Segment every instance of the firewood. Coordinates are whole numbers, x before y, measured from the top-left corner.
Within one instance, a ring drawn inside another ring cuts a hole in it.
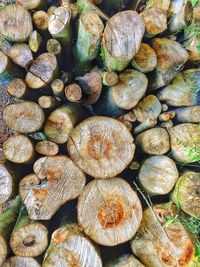
[[[26,101],[21,103],[11,104],[5,107],[3,111],[3,118],[10,129],[12,129],[21,133],[30,133],[35,132],[41,129],[43,125],[44,121],[44,115],[43,111],[38,104],[35,103],[30,101]]]
[[[47,42],[47,43],[46,47],[48,52],[54,55],[59,55],[61,54],[62,48],[58,40],[54,39],[49,39]]]
[[[30,13],[23,7],[16,5],[9,5],[4,8],[0,10],[0,34],[1,34],[6,38],[11,41],[16,42],[23,42],[28,40],[29,36],[33,29],[32,21]]]
[[[171,191],[175,184],[178,179],[179,175],[176,165],[173,160],[166,156],[162,155],[163,156],[153,156],[146,159],[142,165],[139,172],[139,177],[138,177],[141,184],[145,191],[152,195],[163,195],[167,194]]]
[[[51,84],[51,88],[53,92],[54,95],[58,97],[63,98],[64,94],[64,82],[60,79],[55,79]]]
[[[32,32],[31,33],[29,37],[29,46],[32,51],[36,53],[41,48],[42,42],[42,38],[40,34],[35,30]]]
[[[119,80],[118,75],[116,72],[109,71],[105,71],[105,70],[100,68],[99,66],[95,66],[95,68],[94,66],[90,72],[96,72],[100,74],[102,79],[102,84],[106,86],[112,86],[117,84]]]
[[[168,129],[168,133],[169,131],[171,145],[172,155],[177,161],[184,163],[190,163],[194,162],[199,161],[199,154],[200,134],[200,130],[198,124],[186,123],[182,123]]]
[[[36,10],[40,8],[46,8],[47,1],[43,0],[16,0],[16,3],[19,5],[24,7],[29,10]]]
[[[107,263],[106,263],[105,267],[144,267],[144,266],[137,258],[130,254],[126,254],[120,257],[117,257],[110,259],[111,260]]]
[[[50,220],[57,210],[65,203],[70,200],[78,197],[85,185],[86,179],[84,174],[68,157],[64,156],[54,156],[52,157],[43,157],[37,160],[34,165],[34,170],[35,174],[31,174],[27,176],[22,179],[19,185],[19,189],[20,195],[27,209],[30,218],[34,220]]]
[[[108,22],[105,28],[103,36],[102,45],[102,59],[105,65],[109,71],[120,71],[124,70],[131,60],[135,55],[138,51],[145,31],[145,26],[143,21],[141,17],[134,11],[129,10],[127,11],[120,12],[114,15]]]
[[[49,17],[48,13],[42,10],[38,10],[40,11],[36,11],[33,15],[33,22],[38,29],[45,32],[48,28],[48,23]]]
[[[157,123],[157,119],[154,117],[149,117],[137,126],[135,127],[134,132],[136,134],[138,134],[145,131],[145,130],[153,128]]]
[[[166,112],[165,112],[159,115],[159,119],[160,121],[164,121],[164,122],[168,121],[172,119],[174,119],[174,118],[176,115],[175,111],[168,111]]]
[[[106,117],[95,116],[87,119],[83,121],[71,132],[67,145],[69,153],[74,163],[78,165],[84,172],[96,178],[108,178],[113,177],[122,172],[128,165],[132,160],[134,155],[135,147],[132,136],[126,127],[120,122],[114,119]]]
[[[43,267],[49,267],[70,266],[83,266],[102,267],[102,262],[99,253],[96,248],[93,244],[88,238],[84,236],[80,229],[77,225],[70,224],[59,228],[53,232],[50,245],[45,255],[43,263]],[[59,259],[58,257],[59,254]]]
[[[81,107],[78,104],[74,103],[71,103],[63,105],[62,106],[54,110],[50,115],[46,121],[44,127],[44,132],[50,141],[52,141],[58,144],[62,144],[66,143],[69,137],[69,135],[73,128],[79,121],[81,117],[82,111]]]
[[[54,14],[55,9],[57,9],[57,6],[53,6],[55,5],[51,6],[50,6],[47,11],[48,15],[50,16]]]
[[[73,83],[71,84],[66,87],[65,88],[65,95],[67,99],[71,102],[78,102],[76,103],[80,102],[81,98],[82,100],[82,96],[83,96],[81,87],[77,84],[75,83]]]
[[[150,8],[154,7],[159,8],[163,10],[168,11],[170,6],[171,2],[170,0],[151,0],[153,1],[149,1],[146,6],[147,9]]]
[[[160,155],[164,154],[169,151],[170,147],[169,135],[165,129],[159,127],[155,127],[155,128],[150,129],[140,134],[136,137],[136,143],[143,152],[152,155]]]
[[[14,69],[15,67],[14,65],[6,54],[4,54],[0,49],[0,85],[8,85],[9,83],[15,75]]]
[[[24,80],[22,79],[16,78],[14,79],[8,84],[7,91],[9,94],[10,95],[14,97],[19,99],[24,98],[28,95],[28,89],[26,84]]]
[[[54,108],[54,107],[59,103],[58,100],[51,96],[42,96],[38,98],[38,102],[41,108],[46,109]]]
[[[10,240],[10,245],[12,250],[16,256],[27,257],[36,257],[40,255],[44,252],[48,245],[48,231],[47,229],[42,223],[31,220],[29,217],[25,207],[22,205],[19,215],[14,228],[11,235]]]
[[[168,109],[168,105],[164,104],[161,105],[161,110],[162,112],[166,112]]]
[[[191,106],[189,107],[183,107],[177,108],[174,110],[176,114],[176,120],[179,122],[187,122],[196,123],[200,123],[200,106]]]
[[[9,251],[9,240],[19,212],[21,204],[21,200],[20,200],[19,196],[17,196],[13,204],[3,211],[4,212],[0,214],[0,266],[2,266],[2,265],[6,259],[7,256]]]
[[[35,259],[28,257],[24,257],[14,256],[9,258],[8,258],[2,266],[3,267],[41,267],[41,266]]]
[[[59,149],[58,145],[50,141],[41,141],[37,143],[35,147],[35,150],[40,154],[48,156],[56,156],[54,155],[58,154]]]
[[[157,65],[157,57],[155,52],[151,47],[151,46],[145,43],[142,43],[139,49],[139,50],[132,60],[131,63],[134,68],[144,73],[150,72],[154,70]]]
[[[163,122],[161,123],[160,126],[167,129],[173,127],[174,124],[172,120],[167,120],[169,121]]]
[[[84,189],[79,197],[78,204],[78,220],[79,224],[88,236],[97,243],[108,246],[114,246],[127,241],[132,238],[138,229],[142,218],[142,208],[139,199],[137,195],[126,181],[120,178],[113,178],[111,179],[97,179],[89,183]]]
[[[26,68],[32,63],[33,59],[33,57],[32,52],[30,48],[27,44],[23,43],[17,43],[12,46],[9,52],[9,56],[12,60],[15,63],[20,66],[24,68]]]
[[[32,162],[34,159],[34,147],[32,143],[28,137],[24,135],[20,134],[12,136],[11,136],[4,142],[3,147],[4,154],[7,160],[8,160],[15,163],[24,163],[28,164]]]

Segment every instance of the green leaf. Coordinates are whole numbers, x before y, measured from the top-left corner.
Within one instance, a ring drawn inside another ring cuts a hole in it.
[[[190,0],[190,2],[191,2],[193,7],[195,7],[195,6],[198,2],[198,0]]]

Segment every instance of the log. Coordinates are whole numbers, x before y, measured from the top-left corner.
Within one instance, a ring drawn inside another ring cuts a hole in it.
[[[188,54],[186,50],[177,42],[168,38],[157,38],[153,39],[151,44],[156,53],[158,62],[157,66],[155,70],[152,74],[149,86],[150,90],[154,90],[163,86],[167,85],[176,75],[180,70],[183,65],[188,59]]]
[[[0,214],[0,266],[2,266],[2,265],[6,259],[7,256],[9,251],[9,239],[16,221],[21,204],[21,200],[20,200],[19,196],[17,196],[13,204],[14,205],[12,205],[3,211],[4,212]]]
[[[145,25],[145,29],[147,34],[150,35],[150,36],[159,34],[163,32],[167,29],[167,13],[166,11],[156,7],[151,7],[151,8],[144,10],[140,15],[144,21]]]
[[[54,55],[60,55],[62,50],[61,46],[58,40],[54,39],[49,39],[47,42],[47,43],[46,47],[48,52]]]
[[[27,44],[23,43],[15,43],[11,48],[9,52],[9,56],[14,63],[26,69],[27,69],[30,64],[32,63],[33,59],[33,57],[32,52],[30,48]]]
[[[154,118],[158,118],[161,112],[161,104],[159,100],[156,96],[152,95],[149,95],[146,97],[137,104],[135,108],[134,106],[133,112],[136,117],[137,121],[142,122],[143,122],[148,119],[154,117]]]
[[[105,71],[101,73],[102,79],[102,81],[103,85],[108,86],[113,86],[117,84],[119,80],[117,73],[113,72]]]
[[[50,16],[54,14],[55,9],[57,9],[57,6],[53,6],[55,5],[51,6],[50,6],[47,11],[48,15]]]
[[[198,97],[200,90],[199,84],[200,80],[200,69],[188,69],[188,70],[180,72],[172,81],[169,85],[162,89],[158,95],[159,99],[162,101],[166,101],[167,104],[173,106],[186,106],[199,105],[200,103],[199,97]]]
[[[134,155],[135,147],[132,136],[126,127],[120,122],[116,120],[111,118],[98,116],[94,116],[87,119],[81,122],[71,133],[67,143],[68,151],[74,163],[82,169],[86,173],[96,178],[108,178],[116,176],[124,170],[132,160]]]
[[[200,209],[199,204],[200,198],[199,193],[200,179],[200,173],[195,172],[190,170],[186,170],[179,179],[177,183],[176,184],[172,197],[173,201],[179,206],[181,210],[193,217],[200,219]]]
[[[49,17],[48,13],[43,10],[39,10],[34,13],[32,19],[33,17],[33,22],[38,29],[45,33],[48,29],[48,25]]]
[[[159,8],[163,10],[168,11],[170,6],[171,2],[170,0],[151,0],[153,1],[149,1],[147,4],[146,8],[150,8],[154,7],[155,8]]]
[[[169,107],[167,106],[169,105],[163,104],[161,106],[161,111],[163,112],[167,111]]]
[[[19,215],[14,228],[11,235],[10,240],[10,245],[12,250],[16,256],[27,257],[36,257],[42,254],[46,249],[48,245],[48,231],[47,229],[42,223],[31,220],[29,217],[25,207],[22,205]]]
[[[51,96],[42,96],[38,98],[38,102],[41,108],[46,109],[51,109],[53,108],[59,103],[57,99]]]
[[[136,143],[142,151],[143,152],[152,155],[162,155],[169,151],[170,147],[170,142],[168,132],[164,129],[159,127],[155,127],[155,128],[150,129],[140,134],[136,137]]]
[[[53,232],[50,245],[45,255],[43,263],[43,267],[48,267],[71,266],[85,266],[102,267],[102,262],[98,251],[91,241],[86,237],[83,234],[78,226],[73,224],[69,224],[59,228]],[[58,257],[59,254],[59,259]]]
[[[148,118],[137,126],[135,127],[134,132],[136,134],[138,134],[145,131],[145,130],[153,128],[155,125],[156,127],[157,121],[158,120],[154,117],[150,117]]]
[[[19,192],[23,202],[27,209],[30,219],[35,220],[50,220],[52,217],[60,207],[62,205],[68,201],[77,198],[81,192],[84,187],[86,182],[86,178],[84,174],[71,160],[71,159],[65,156],[55,156],[51,157],[42,157],[36,161],[33,167],[35,174],[31,174],[27,176],[22,179],[19,185]]]
[[[7,39],[14,42],[24,42],[28,40],[29,36],[33,29],[32,21],[30,13],[23,7],[16,5],[9,5],[4,8],[0,10],[0,34],[1,34]]]
[[[98,244],[109,246],[114,246],[129,240],[134,236],[140,224],[142,217],[142,209],[140,201],[137,195],[126,181],[120,178],[114,178],[109,180],[101,179],[97,179],[87,184],[87,185],[79,196],[78,205],[78,220],[79,224],[87,235]]]
[[[156,205],[145,210],[143,216],[142,222],[138,231],[131,242],[131,245],[133,252],[141,261],[146,267],[186,266],[193,265],[194,261],[194,257],[195,249],[184,227],[181,223],[174,210],[172,203],[168,203],[160,205]],[[172,223],[168,223],[170,217]]]
[[[2,266],[3,267],[31,267],[29,266],[34,267],[41,267],[41,266],[35,259],[28,257],[24,257],[15,256],[8,258]]]
[[[144,267],[144,266],[137,258],[130,254],[125,254],[127,255],[123,255],[123,256],[112,259],[107,263],[106,263],[105,267]]]
[[[28,89],[26,84],[24,80],[22,79],[16,78],[12,80],[11,81],[8,85],[7,90],[7,91],[9,94],[9,95],[19,99],[21,99],[25,98],[28,94]]]
[[[78,12],[77,3],[74,3],[70,0],[62,0],[60,1],[62,6],[69,8],[71,11],[72,19],[75,20],[78,14]],[[102,0],[98,0],[100,1]]]
[[[41,48],[42,42],[42,38],[40,34],[35,30],[32,32],[31,33],[29,37],[29,41],[28,41],[30,49],[34,52],[36,53]]]
[[[81,87],[76,83],[73,83],[71,84],[66,87],[65,88],[65,95],[67,99],[71,102],[76,102],[76,103],[80,102],[83,96]]]
[[[148,82],[147,78],[144,74],[132,69],[128,69],[123,72],[119,74],[119,81],[116,85],[111,87],[105,91],[100,100],[94,108],[95,112],[101,115],[107,115],[117,117],[125,113],[129,110],[136,106],[141,99],[144,95],[147,89]]]
[[[118,72],[124,70],[135,55],[138,51],[144,34],[145,28],[144,22],[140,16],[134,11],[128,10],[130,11],[123,11],[116,14],[109,20],[105,28],[103,35],[102,45],[101,49],[102,59],[105,65],[109,71],[116,71]]]
[[[83,75],[87,73],[91,68],[91,61],[96,58],[99,48],[102,34],[104,27],[104,26],[99,16],[94,12],[90,11],[90,13],[87,9],[87,11],[82,13],[79,19],[78,26],[78,34],[76,42],[74,51],[75,59],[75,64],[76,74],[81,75]]]
[[[41,141],[36,144],[35,149],[37,152],[37,153],[47,156],[55,156],[57,153],[58,155],[59,149],[58,145],[50,141]]]
[[[169,121],[163,122],[161,123],[160,126],[167,129],[173,127],[174,124],[172,120],[167,120]]]
[[[174,118],[176,115],[175,111],[168,111],[166,112],[165,112],[159,115],[159,120],[165,122],[169,121],[170,120],[174,119]]]
[[[44,132],[50,141],[54,142],[57,144],[62,144],[66,143],[73,128],[79,121],[81,117],[82,113],[82,110],[78,104],[74,103],[70,103],[63,105],[52,112],[46,121],[44,127]]]
[[[51,88],[53,92],[54,96],[56,96],[62,98],[63,98],[64,94],[64,82],[60,79],[55,79],[51,84]]]
[[[12,79],[14,75],[15,77],[16,71],[14,73],[14,67],[15,67],[10,60],[6,54],[4,54],[0,49],[0,85],[3,86],[8,85]]]
[[[141,184],[145,191],[151,195],[165,195],[169,193],[171,191],[175,184],[178,179],[179,175],[176,165],[173,160],[166,156],[162,155],[160,156],[152,156],[146,159],[142,165],[139,172],[139,176],[138,177]]]
[[[44,115],[43,111],[38,104],[35,103],[30,101],[25,101],[25,102],[7,105],[3,111],[3,119],[6,123],[9,128],[21,133],[32,133],[37,131],[41,129],[43,125],[44,121]]]
[[[34,159],[35,154],[34,151],[34,147],[32,143],[28,137],[24,135],[20,134],[11,136],[4,142],[3,147],[4,154],[7,160],[11,161],[12,162],[20,164],[20,163],[27,164],[31,163]]]
[[[172,156],[178,161],[182,163],[190,163],[194,162],[199,161],[200,157],[200,146],[199,148],[200,140],[200,130],[198,124],[186,123],[181,123],[169,129],[168,130],[170,137]]]
[[[21,6],[22,6],[27,9],[30,10],[32,10],[45,9],[47,4],[45,0],[16,0],[16,3]]]
[[[145,43],[142,43],[139,49],[139,50],[134,57],[131,62],[132,67],[139,71],[145,73],[153,71],[157,65],[157,57],[155,52],[151,47],[151,46]]]
[[[43,53],[34,60],[29,69],[29,71],[26,76],[26,82],[29,87],[33,89],[38,89],[45,86],[46,85],[51,83],[57,77],[59,73],[57,61],[55,55],[48,53]],[[37,83],[41,83],[40,85]]]
[[[176,114],[176,120],[179,122],[185,122],[196,123],[200,123],[200,115],[199,117],[200,111],[200,106],[192,106],[188,107],[183,107],[177,108],[174,110]]]
[[[183,44],[187,50],[189,54],[189,59],[191,62],[198,63],[200,62],[200,56],[198,48],[198,45],[200,41],[200,35],[192,35],[194,36],[190,36],[190,41],[188,44],[187,39],[185,43],[183,43]]]

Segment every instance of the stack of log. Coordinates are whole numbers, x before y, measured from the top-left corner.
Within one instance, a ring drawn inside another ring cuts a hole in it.
[[[69,266],[92,267],[163,267],[200,266],[200,228],[195,231],[183,223],[191,219],[200,224],[200,41],[200,1],[168,0],[153,1],[103,0],[52,1],[38,0],[0,1],[0,105],[2,117],[0,123],[0,147],[3,151],[0,161],[0,267],[62,267]]]

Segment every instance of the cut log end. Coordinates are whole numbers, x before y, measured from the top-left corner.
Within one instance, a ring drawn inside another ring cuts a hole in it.
[[[9,200],[12,196],[14,189],[15,180],[14,182],[13,172],[12,174],[6,166],[0,163],[0,204],[4,203]]]
[[[49,39],[47,42],[47,43],[46,47],[48,52],[52,54],[57,55],[61,54],[61,52],[62,48],[60,42],[55,39]]]
[[[59,150],[59,149],[58,145],[50,141],[41,141],[37,143],[35,148],[38,153],[44,155],[49,156],[53,156],[57,154]]]
[[[7,90],[10,95],[15,97],[19,99],[23,98],[26,94],[28,89],[27,90],[27,86],[24,80],[17,78],[16,78],[12,80],[9,84],[7,88]]]
[[[5,55],[0,49],[0,74],[4,73],[5,72],[7,68],[9,63],[9,59],[7,55]]]
[[[117,74],[118,73],[112,72],[104,72],[101,74],[102,78],[102,83],[107,86],[113,86],[117,84],[119,80],[119,78]]]
[[[79,102],[82,98],[82,91],[81,87],[77,84],[75,83],[73,83],[69,85],[65,88],[65,95],[67,99],[71,102]]]
[[[2,266],[3,267],[20,267],[18,266],[23,267],[41,267],[41,266],[35,259],[28,257],[24,257],[15,256],[8,258]]]
[[[27,44],[23,43],[18,43],[20,44],[14,44],[11,48],[9,52],[9,56],[12,60],[15,63],[20,66],[24,68],[26,68],[30,65],[33,60],[33,57],[32,52],[30,48]]]
[[[57,102],[57,101],[54,97],[50,96],[42,96],[38,98],[38,102],[41,108],[46,109],[54,108],[56,106]]]
[[[40,11],[36,11],[33,15],[33,21],[35,25],[38,29],[43,31],[48,29],[48,24],[49,16],[45,11],[41,10]]]
[[[92,11],[90,12],[86,11],[88,12],[83,12],[80,19],[80,23],[82,23],[82,25],[85,29],[87,33],[88,31],[93,37],[94,38],[99,38],[101,35],[103,31],[104,26],[98,15],[94,12]]]
[[[54,95],[60,97],[62,97],[64,94],[64,82],[60,79],[56,79],[51,83],[51,87]]]
[[[3,237],[0,236],[0,266],[2,266],[2,265],[6,259],[8,252],[8,248],[6,243]]]
[[[42,42],[42,38],[40,34],[35,30],[30,34],[29,39],[29,46],[32,51],[36,53],[39,49],[41,46]]]

